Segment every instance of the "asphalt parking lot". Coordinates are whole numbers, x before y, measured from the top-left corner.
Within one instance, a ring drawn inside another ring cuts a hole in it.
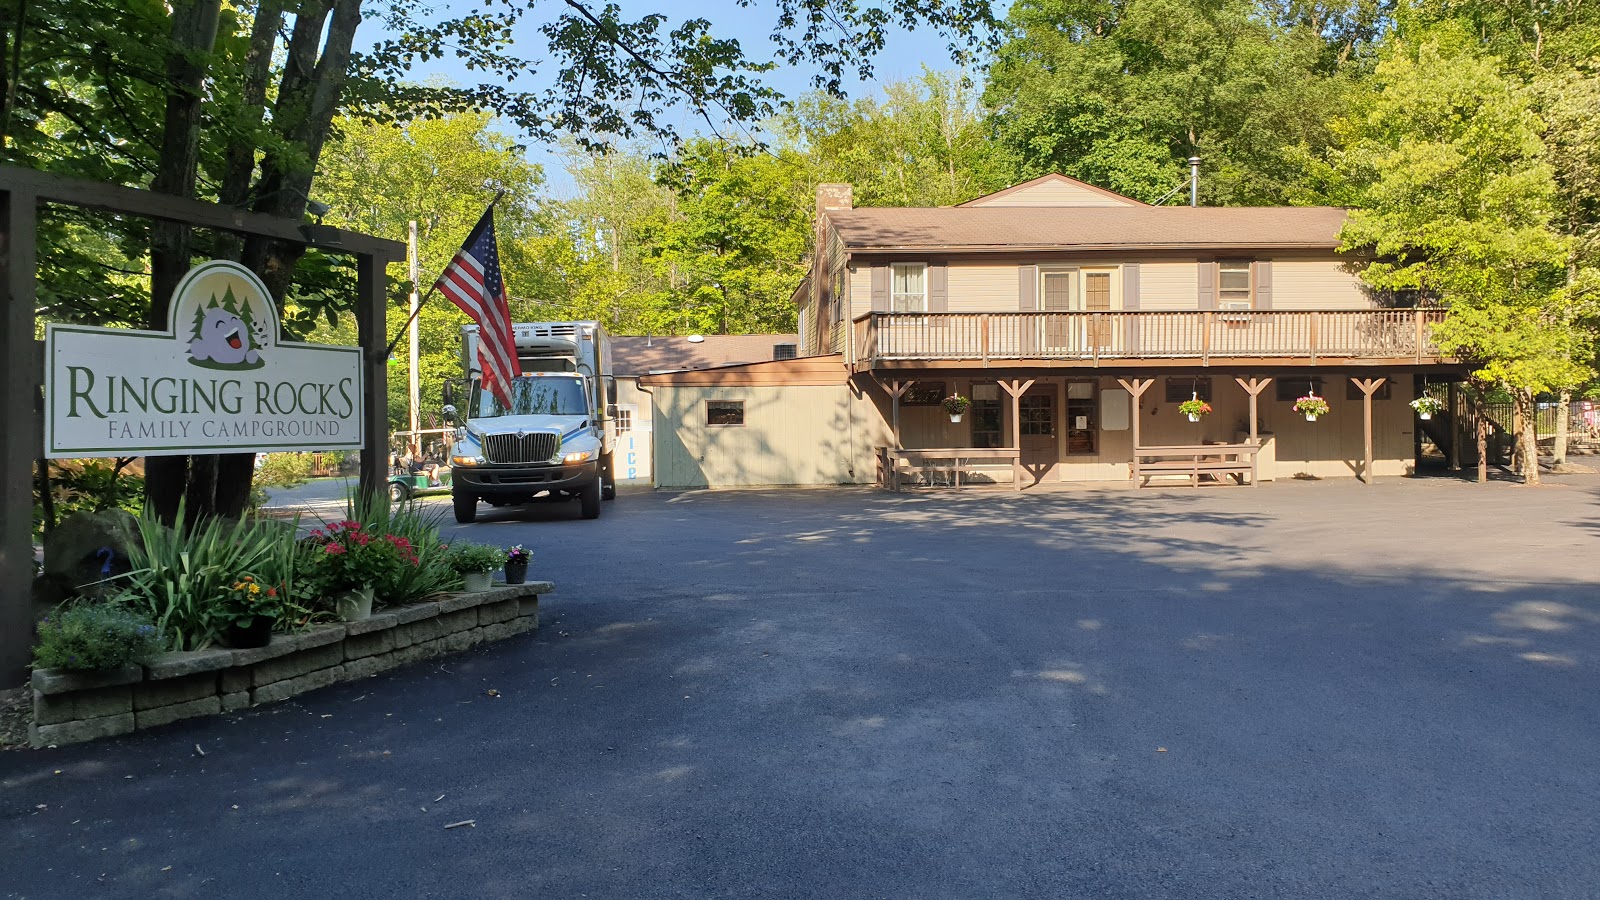
[[[1594,898],[1600,881],[1599,595],[1600,482],[1590,477],[1537,489],[1422,479],[1188,490],[890,494],[861,490],[623,495],[592,523],[567,506],[490,512],[458,534],[534,549],[533,577],[555,580],[540,632],[268,707],[63,750],[0,754],[0,808],[8,851],[0,897],[1111,898]]]

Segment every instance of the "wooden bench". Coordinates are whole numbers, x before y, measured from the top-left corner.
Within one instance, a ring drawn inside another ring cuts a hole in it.
[[[1133,455],[1133,475],[1137,488],[1146,486],[1150,478],[1157,475],[1189,475],[1192,486],[1198,487],[1201,475],[1232,476],[1242,485],[1247,474],[1251,487],[1257,484],[1257,455],[1261,445],[1245,443],[1241,444],[1212,444],[1147,447],[1136,448]],[[1146,463],[1142,460],[1148,458],[1156,461]]]
[[[898,491],[901,485],[899,464],[903,462],[921,471],[931,484],[933,474],[942,472],[950,474],[953,485],[958,490],[961,486],[961,472],[976,462],[1001,462],[1014,465],[1021,459],[1018,450],[1005,448],[919,448],[913,449],[878,447],[880,483],[892,491]]]

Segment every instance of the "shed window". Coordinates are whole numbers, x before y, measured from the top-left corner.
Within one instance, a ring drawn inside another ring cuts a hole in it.
[[[744,426],[744,401],[740,400],[733,401],[707,401],[706,408],[706,425],[711,426]]]
[[[898,263],[891,266],[891,309],[895,312],[925,312],[927,308],[926,285],[926,263]]]
[[[616,414],[616,430],[617,434],[625,434],[632,431],[632,423],[633,409],[626,407],[618,407]]]

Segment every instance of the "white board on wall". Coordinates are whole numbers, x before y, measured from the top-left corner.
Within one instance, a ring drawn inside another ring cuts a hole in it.
[[[1129,393],[1121,388],[1103,389],[1100,394],[1101,405],[1100,416],[1102,430],[1109,431],[1129,430],[1131,401]]]

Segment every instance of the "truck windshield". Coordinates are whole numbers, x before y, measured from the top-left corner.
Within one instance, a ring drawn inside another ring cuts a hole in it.
[[[513,407],[508,409],[478,383],[473,386],[475,397],[472,406],[477,418],[497,417],[511,415],[585,415],[588,411],[586,397],[581,380],[569,377],[519,377],[512,384]]]

